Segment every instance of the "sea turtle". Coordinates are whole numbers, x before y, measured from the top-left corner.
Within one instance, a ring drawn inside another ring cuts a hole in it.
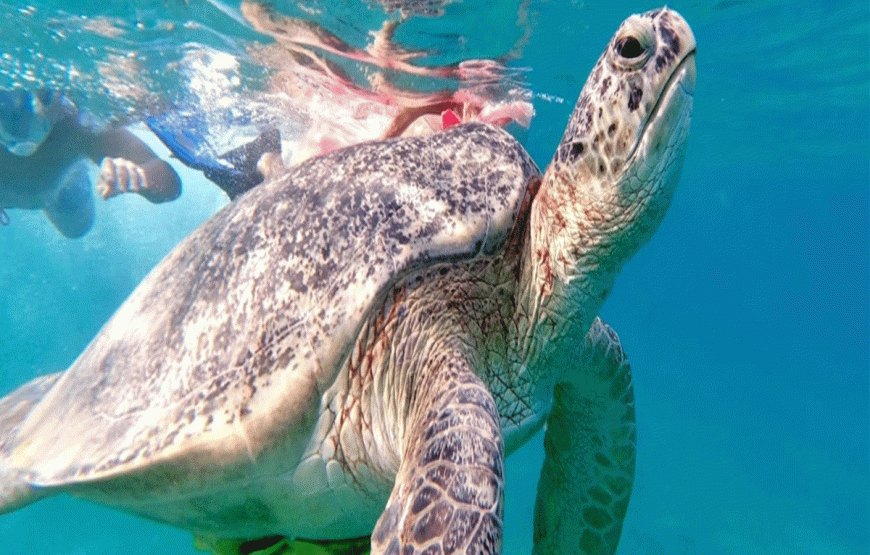
[[[617,544],[632,485],[635,437],[630,369],[615,333],[596,317],[621,267],[653,234],[671,201],[686,147],[695,77],[695,40],[686,22],[672,10],[660,9],[626,19],[594,67],[546,174],[542,175],[521,145],[502,129],[478,122],[457,126],[437,134],[361,144],[315,158],[242,195],[188,237],[149,274],[66,372],[38,378],[0,400],[0,510],[8,511],[53,493],[66,492],[193,531],[207,545],[234,545],[237,553],[261,549],[269,537],[339,540],[371,535],[372,554],[501,553],[504,459],[546,424],[545,453],[534,520],[535,553],[611,553]]]

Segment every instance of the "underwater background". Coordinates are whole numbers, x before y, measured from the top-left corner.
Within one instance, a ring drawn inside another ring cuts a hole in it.
[[[751,1],[672,2],[692,26],[698,45],[694,115],[683,175],[673,204],[656,236],[626,267],[601,314],[619,333],[634,372],[638,435],[637,476],[619,554],[700,554],[865,555],[870,547],[870,474],[868,362],[868,192],[870,188],[870,18],[867,2]],[[0,227],[0,395],[38,375],[65,369],[154,264],[183,237],[227,201],[225,195],[199,174],[175,163],[185,188],[179,201],[154,206],[132,194],[97,203],[97,224],[82,240],[65,240],[41,213],[7,209],[9,225]],[[240,40],[270,40],[240,27],[219,2],[42,2],[0,5],[10,19],[1,29],[0,88],[59,84],[43,77],[67,63],[67,85],[80,86],[100,114],[115,110],[136,116],[130,106],[112,104],[124,82],[100,89],[86,69],[106,55],[141,57],[151,86],[177,87],[164,72],[167,63],[188,41],[200,41],[222,50]],[[460,57],[494,57],[514,48],[536,111],[530,130],[512,129],[542,167],[548,162],[587,74],[620,22],[630,14],[658,7],[655,3],[531,0],[524,2],[460,2],[449,5],[443,18],[414,21],[416,36],[461,39]],[[0,517],[0,555],[196,553],[190,534],[62,495]],[[508,460],[504,554],[530,553],[535,488],[542,457],[541,435]],[[68,21],[100,22],[105,14],[135,30],[142,21],[174,21],[175,27],[147,26],[132,38],[101,44]],[[361,5],[334,1],[340,22],[352,21]]]

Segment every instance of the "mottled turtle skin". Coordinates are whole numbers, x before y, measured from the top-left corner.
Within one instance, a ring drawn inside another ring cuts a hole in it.
[[[435,135],[362,144],[316,158],[244,194],[179,244],[146,278],[66,372],[35,379],[0,401],[0,510],[11,510],[49,494],[66,492],[190,530],[215,552],[245,552],[272,536],[334,542],[370,535],[372,554],[501,554],[504,458],[548,424],[534,520],[536,554],[612,553],[617,545],[633,480],[635,435],[630,369],[615,332],[595,317],[623,264],[653,235],[669,204],[682,166],[692,102],[695,41],[686,22],[674,12],[664,9],[628,18],[618,30],[590,75],[548,171],[543,177],[523,147],[505,131],[485,124],[465,124]]]

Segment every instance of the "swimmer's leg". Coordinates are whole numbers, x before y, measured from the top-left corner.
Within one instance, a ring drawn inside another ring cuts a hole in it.
[[[59,231],[69,238],[78,238],[84,235],[91,229],[94,219],[94,202],[91,190],[92,185],[88,173],[88,163],[83,159],[70,165],[61,178],[50,199],[43,208],[46,215]]]
[[[280,134],[277,129],[270,128],[258,136],[255,140],[223,154],[219,157],[228,163],[229,167],[215,164],[216,167],[204,167],[202,171],[206,177],[218,185],[232,199],[261,183],[278,167],[276,162],[280,161],[281,145]],[[262,157],[267,154],[271,156],[266,158],[272,162],[262,167],[259,163]],[[262,170],[267,169],[266,175]]]
[[[231,199],[263,182],[265,177],[281,173],[283,166],[278,164],[281,151],[281,142],[279,130],[272,128],[268,129],[253,141],[223,154],[216,159],[203,154],[203,147],[207,140],[197,127],[196,120],[188,122],[180,119],[177,113],[170,113],[159,117],[151,117],[146,120],[147,125],[180,162],[189,167],[203,172],[205,176],[219,186]],[[264,154],[269,154],[265,165],[258,165]],[[98,184],[98,192],[105,197],[101,190]],[[112,177],[111,171],[107,176]]]

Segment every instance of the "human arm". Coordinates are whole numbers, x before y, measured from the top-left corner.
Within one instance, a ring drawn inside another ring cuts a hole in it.
[[[180,179],[175,171],[168,163],[161,159],[140,139],[126,129],[114,129],[97,134],[92,138],[88,154],[91,159],[101,165],[96,191],[104,199],[126,192],[136,192],[151,202],[156,203],[173,200],[179,196],[181,191]]]

